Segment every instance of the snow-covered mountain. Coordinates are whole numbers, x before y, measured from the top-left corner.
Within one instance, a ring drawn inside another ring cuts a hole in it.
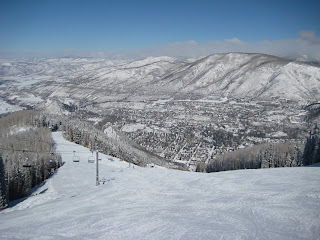
[[[76,101],[79,105],[97,102],[131,100],[141,100],[171,98],[180,99],[215,99],[225,97],[238,99],[242,98],[264,100],[269,100],[273,98],[283,98],[298,101],[309,101],[314,102],[320,100],[320,68],[306,63],[291,61],[282,58],[261,54],[227,53],[229,54],[216,54],[193,61],[183,62],[167,57],[151,57],[137,61],[111,61],[103,59],[92,59],[88,58],[74,59],[65,58],[59,59],[38,59],[27,61],[0,61],[0,79],[1,83],[0,92],[2,96],[11,96],[16,94],[17,86],[23,93],[27,91],[35,96],[44,99],[50,98],[63,99],[70,98]]]
[[[315,65],[320,66],[320,57],[317,57],[309,55],[304,54],[300,55],[296,55],[292,54],[293,55],[287,55],[283,57],[290,60],[291,60],[303,62],[315,64]]]
[[[214,96],[236,98],[265,99],[278,98],[284,98],[294,100],[310,100],[319,99],[320,75],[320,68],[296,62],[290,62],[280,58],[266,55],[256,54],[244,54],[233,53],[229,54],[218,54],[207,57],[190,64],[186,67],[173,74],[167,76],[159,81],[159,87],[169,90],[174,88],[174,95],[186,95],[195,94],[202,97],[209,96]]]
[[[50,178],[42,185],[34,189],[30,197],[14,202],[13,206],[0,212],[0,239],[156,239],[256,239],[319,239],[320,230],[319,207],[320,192],[318,185],[320,179],[319,168],[315,166],[307,167],[229,171],[211,174],[205,174],[172,170],[161,168],[140,168],[106,155],[99,155],[99,175],[101,180],[105,179],[105,183],[95,187],[95,164],[87,162],[92,153],[86,148],[64,140],[61,133],[53,133],[53,138],[65,164]],[[72,162],[73,152],[80,157],[80,162]]]

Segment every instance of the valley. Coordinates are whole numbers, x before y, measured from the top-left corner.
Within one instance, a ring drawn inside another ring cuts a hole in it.
[[[91,58],[75,59],[70,58],[54,59],[37,59],[25,61],[0,61],[0,98],[8,104],[40,110],[48,114],[65,115],[71,118],[85,120],[102,130],[111,127],[121,134],[134,141],[143,147],[166,160],[185,164],[189,170],[194,171],[199,163],[207,163],[219,155],[264,143],[277,143],[290,142],[302,150],[311,125],[306,122],[306,105],[320,100],[320,68],[306,63],[292,61],[264,54],[229,53],[212,55],[193,61],[180,61],[167,57],[148,58],[134,61],[115,61]]]
[[[149,150],[167,159],[187,164],[190,170],[195,170],[196,165],[200,162],[207,162],[217,155],[263,143],[293,142],[302,147],[308,132],[304,120],[306,113],[300,106],[283,101],[277,101],[251,102],[222,99],[221,101],[177,101],[173,100],[126,104],[120,109],[118,104],[108,104],[107,113],[98,115],[102,118],[100,125],[104,125],[106,122]]]
[[[320,22],[319,17],[320,1],[186,1],[39,1],[0,1],[0,240],[69,240],[73,239],[120,240],[252,240],[320,240]]]

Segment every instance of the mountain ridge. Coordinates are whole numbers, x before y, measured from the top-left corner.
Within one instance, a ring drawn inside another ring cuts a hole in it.
[[[250,54],[231,53],[227,54],[214,54],[191,63],[180,71],[175,73],[171,73],[160,80],[156,90],[161,92],[161,87],[167,86],[167,92],[171,89],[176,90],[174,94],[179,94],[198,93],[204,97],[208,96],[229,97],[230,94],[234,93],[232,97],[239,98],[243,97],[243,91],[239,92],[236,88],[249,81],[251,81],[251,86],[242,87],[244,91],[246,87],[250,92],[254,86],[253,79],[249,79],[253,77],[262,85],[266,85],[282,73],[280,69],[293,62],[281,58],[262,54]],[[319,68],[303,63],[294,63],[301,66],[302,65],[317,69],[313,83],[319,86]],[[261,87],[258,92],[251,94],[251,97],[258,97],[264,94]],[[294,96],[287,96],[289,99],[298,100],[306,98],[306,93],[298,98]],[[270,76],[253,76],[258,74],[262,71]],[[238,61],[242,56],[246,57],[247,61]],[[282,96],[286,97],[286,92],[283,92]],[[276,94],[268,94],[276,98]],[[313,97],[307,96],[308,100]],[[207,88],[207,91],[201,91],[206,88]],[[299,72],[304,71],[301,68]],[[235,79],[238,83],[234,81]]]
[[[115,61],[100,59],[37,59],[32,61],[14,60],[0,62],[0,81],[6,81],[7,88],[2,88],[2,95],[9,96],[14,94],[9,88],[20,83],[20,88],[44,100],[58,98],[71,98],[78,102],[100,102],[109,101],[163,99],[169,98],[182,99],[217,99],[225,97],[239,99],[244,98],[262,100],[269,100],[273,98],[283,98],[295,101],[312,102],[320,100],[320,68],[311,64],[289,60],[275,56],[257,53],[226,53],[222,54],[214,54],[189,62],[177,61],[169,57],[151,57],[136,61]]]

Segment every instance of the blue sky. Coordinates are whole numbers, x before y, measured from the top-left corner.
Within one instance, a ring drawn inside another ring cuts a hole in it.
[[[56,51],[68,49],[75,50],[102,51],[124,51],[193,41],[198,44],[219,41],[223,42],[227,39],[236,39],[248,43],[255,43],[265,41],[280,41],[280,40],[301,38],[300,31],[308,31],[314,33],[316,40],[320,30],[320,1],[303,0],[299,1],[291,0],[266,1],[262,0],[248,1],[232,0],[172,0],[144,1],[134,0],[130,1],[112,0],[99,1],[95,0],[84,1],[78,0],[74,1],[70,0],[26,0],[22,1],[12,0],[0,0],[0,51]]]

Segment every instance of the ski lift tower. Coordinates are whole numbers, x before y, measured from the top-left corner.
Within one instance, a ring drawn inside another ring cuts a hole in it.
[[[100,185],[99,184],[99,177],[98,162],[98,150],[96,153],[96,186]]]

